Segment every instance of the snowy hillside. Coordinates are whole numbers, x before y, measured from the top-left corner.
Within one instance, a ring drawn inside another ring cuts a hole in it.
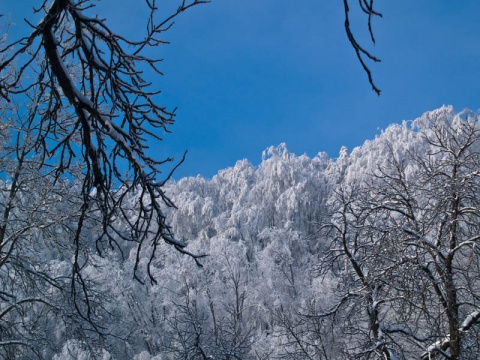
[[[337,158],[330,158],[323,152],[312,158],[290,154],[285,144],[267,149],[259,166],[254,168],[246,159],[220,172],[210,180],[199,177],[166,183],[164,191],[177,207],[166,210],[166,216],[178,240],[188,242],[187,252],[208,255],[199,259],[200,266],[190,257],[166,246],[152,256],[145,248],[139,252],[122,242],[120,231],[111,248],[103,246],[101,256],[95,252],[95,246],[85,238],[82,275],[91,292],[85,305],[92,312],[89,320],[73,317],[75,304],[71,303],[43,315],[41,303],[33,314],[44,322],[36,322],[36,331],[49,328],[41,347],[32,346],[12,355],[20,358],[25,354],[62,359],[82,358],[155,360],[164,359],[379,359],[441,358],[446,353],[452,358],[473,359],[479,349],[480,287],[480,218],[480,129],[478,118],[467,113],[456,115],[451,107],[442,107],[413,121],[389,126],[374,139],[351,151],[341,148]],[[67,281],[74,253],[59,259],[56,248],[39,255],[21,253],[26,247],[17,249],[19,255],[30,257],[44,273],[58,271]],[[56,283],[45,281],[42,291],[61,302],[61,291],[56,295]],[[34,325],[27,325],[19,330],[26,339]],[[98,224],[94,220],[89,228],[93,235]],[[11,313],[11,322],[25,315]],[[62,235],[60,228],[48,236]],[[88,329],[81,323],[86,320],[90,327],[103,326]],[[2,273],[2,282],[7,283],[7,273]],[[41,226],[37,233],[47,239]],[[134,195],[128,202],[140,201]],[[124,252],[124,259],[119,255],[118,248]],[[41,261],[36,256],[51,257]]]

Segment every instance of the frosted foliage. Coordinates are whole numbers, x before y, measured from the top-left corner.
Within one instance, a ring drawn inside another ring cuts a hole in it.
[[[38,314],[49,313],[39,327],[48,335],[40,358],[67,359],[129,359],[142,360],[199,359],[385,359],[425,359],[440,346],[447,348],[448,330],[442,303],[435,297],[447,288],[434,271],[447,268],[439,260],[455,254],[453,283],[459,300],[458,323],[463,335],[461,346],[476,355],[479,349],[480,289],[479,227],[480,189],[480,140],[477,120],[468,113],[455,114],[451,107],[444,107],[416,119],[387,127],[377,137],[350,151],[342,147],[337,158],[332,160],[324,152],[312,157],[290,153],[285,144],[266,149],[258,167],[243,159],[210,179],[195,177],[167,183],[164,189],[179,209],[169,209],[166,215],[177,238],[188,243],[187,251],[207,254],[200,267],[189,257],[170,251],[159,252],[152,258],[150,252],[141,250],[138,261],[135,247],[125,245],[123,258],[107,247],[100,256],[84,234],[82,273],[93,289],[92,310],[108,336],[95,336],[71,320],[71,306],[48,308],[38,307]],[[58,200],[45,195],[49,202],[42,204],[42,193],[17,198],[22,208],[28,209],[36,203],[46,207],[39,213],[31,211],[38,226],[23,239],[22,259],[36,259],[41,270],[69,284],[73,256],[68,247],[60,250],[58,238],[69,236],[68,223],[57,221],[54,204]],[[455,152],[438,151],[438,133],[453,147],[475,137],[459,161],[453,161]],[[147,264],[156,283],[146,277],[144,286],[132,277],[135,265],[147,270]],[[45,293],[59,305],[62,296],[69,300],[68,294],[45,284]],[[135,219],[134,205],[141,195],[133,194],[125,199],[125,212]],[[455,195],[460,198],[461,222],[450,221]],[[446,240],[457,222],[458,247],[450,249]],[[0,280],[11,288],[15,272],[0,273]],[[17,221],[12,223],[12,229],[23,224],[21,211],[14,210]],[[8,185],[3,182],[2,201],[8,198]],[[27,282],[21,286],[20,296],[29,295]],[[119,240],[127,228],[118,220]],[[1,310],[8,305],[0,292]],[[20,312],[7,319],[18,323]],[[67,210],[70,199],[61,198]],[[34,328],[24,328],[25,337]],[[89,230],[95,233],[94,221]]]
[[[171,358],[169,357],[164,357],[160,355],[158,356],[152,356],[146,351],[143,352],[135,356],[134,355],[133,360],[168,360]]]
[[[68,340],[63,347],[61,353],[53,356],[53,360],[114,360],[111,356],[106,350],[102,349],[95,351],[91,349],[91,347],[80,341],[74,340]]]
[[[210,238],[226,231],[233,232],[232,228],[239,230],[237,240],[253,241],[254,235],[266,227],[275,227],[288,228],[294,226],[307,233],[313,232],[312,221],[320,215],[329,181],[324,175],[325,170],[331,165],[331,161],[323,154],[311,159],[306,156],[298,157],[288,152],[284,144],[276,148],[270,148],[264,155],[264,159],[257,169],[245,160],[239,161],[234,167],[222,171],[211,180],[206,180],[200,177],[183,179],[177,183],[169,183],[167,191],[179,209],[172,214],[172,225],[180,230],[181,237],[189,238],[198,236],[203,229],[202,237]]]

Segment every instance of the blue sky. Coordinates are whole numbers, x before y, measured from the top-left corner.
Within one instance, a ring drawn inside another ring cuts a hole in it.
[[[153,50],[152,55],[164,58],[161,68],[165,76],[152,79],[163,91],[160,101],[172,109],[178,106],[176,123],[160,148],[154,149],[161,158],[172,156],[179,158],[185,149],[189,151],[186,162],[178,169],[175,178],[200,174],[207,177],[245,157],[257,165],[265,148],[285,142],[291,152],[313,156],[322,151],[335,158],[343,145],[351,149],[372,138],[389,124],[415,118],[426,111],[451,103],[458,112],[464,108],[479,109],[480,81],[480,0],[421,0],[377,0],[375,4],[384,17],[373,22],[377,43],[373,48],[368,41],[365,18],[352,14],[353,26],[363,44],[383,61],[371,66],[375,81],[382,90],[381,97],[373,92],[344,32],[342,2],[337,0],[213,0],[210,4],[199,6],[184,14],[163,37],[172,44]],[[116,30],[123,34],[140,35],[143,10],[127,0],[101,0],[98,8]],[[23,18],[26,5],[38,3],[31,0],[22,3]],[[174,0],[166,0],[166,4],[174,4]],[[353,8],[358,1],[351,0]]]
[[[245,157],[256,164],[260,161],[263,148],[285,142],[291,152],[313,156],[323,150],[336,157],[342,144],[351,149],[374,137],[380,130],[392,123],[414,118],[427,111],[450,103],[457,110],[479,108],[480,82],[480,1],[421,0],[376,1],[378,9],[383,13],[383,19],[375,19],[376,47],[370,46],[366,37],[366,25],[364,17],[353,17],[352,22],[364,44],[383,60],[380,64],[372,64],[374,79],[383,92],[380,97],[373,92],[346,38],[343,27],[343,8],[340,1],[234,0],[215,0],[210,4],[196,9],[179,21],[167,36],[172,43],[164,50],[165,92],[172,104],[179,105],[177,124],[173,128],[173,134],[166,139],[167,148],[174,153],[189,148],[188,160],[179,170],[177,176],[203,174],[207,177]]]

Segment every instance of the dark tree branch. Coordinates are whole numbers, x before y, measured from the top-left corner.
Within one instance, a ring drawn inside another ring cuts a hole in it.
[[[345,23],[344,23],[347,36],[350,43],[354,49],[358,59],[367,75],[370,84],[377,95],[380,95],[381,90],[375,85],[371,71],[369,67],[365,61],[364,56],[371,60],[375,62],[380,62],[381,60],[373,55],[373,54],[361,46],[358,42],[355,36],[351,30],[350,20],[349,16],[350,8],[348,0],[344,0]],[[373,16],[377,16],[381,17],[382,15],[373,9],[374,0],[369,0],[368,2],[365,0],[359,0],[360,8],[361,6],[362,11],[368,15],[368,28],[372,43],[375,44],[375,36],[374,38],[371,22]]]

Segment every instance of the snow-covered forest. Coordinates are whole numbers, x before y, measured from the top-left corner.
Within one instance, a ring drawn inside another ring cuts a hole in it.
[[[285,144],[266,149],[258,167],[243,159],[209,180],[199,177],[172,181],[172,175],[183,159],[168,168],[173,159],[161,153],[159,145],[174,123],[176,112],[161,102],[158,76],[162,76],[158,47],[169,42],[163,35],[185,11],[210,1],[182,0],[168,2],[160,11],[155,0],[144,1],[142,35],[118,34],[95,8],[96,0],[43,0],[30,10],[15,5],[25,26],[17,28],[2,15],[0,43],[0,301],[0,359],[129,359],[140,360],[195,359],[423,359],[477,359],[480,352],[480,114],[466,111],[455,113],[451,107],[442,107],[415,120],[389,126],[375,138],[354,149],[341,148],[336,158],[321,152],[313,158],[291,154]],[[379,61],[357,41],[350,24],[349,9],[358,9],[374,43],[371,19],[380,15],[368,1],[343,1],[345,33],[374,91],[378,92],[366,61]]]
[[[343,147],[335,159],[322,152],[314,157],[292,155],[284,144],[266,149],[258,168],[244,159],[208,180],[198,176],[164,184],[164,193],[177,207],[167,209],[165,215],[178,242],[187,242],[186,253],[208,256],[194,258],[167,246],[152,252],[157,243],[132,244],[132,225],[139,216],[136,205],[149,195],[140,191],[123,194],[122,216],[112,216],[116,231],[104,238],[104,224],[95,207],[85,210],[83,230],[79,236],[76,225],[80,216],[82,177],[72,169],[69,177],[61,182],[52,172],[38,171],[38,161],[27,141],[20,148],[12,134],[17,131],[14,121],[1,124],[2,148],[0,295],[0,356],[5,359],[197,359],[477,359],[480,351],[480,221],[480,123],[477,115],[467,112],[456,114],[451,107],[443,107],[411,121],[389,126],[374,139],[351,151]]]

